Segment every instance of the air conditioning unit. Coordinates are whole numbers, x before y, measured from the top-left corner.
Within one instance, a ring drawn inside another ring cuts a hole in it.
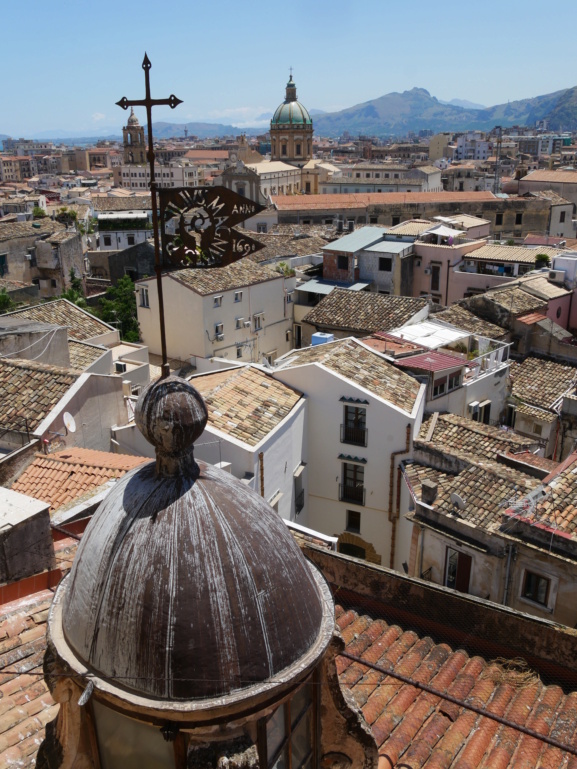
[[[432,268],[429,267],[425,268],[424,271],[423,271],[425,275],[430,275],[431,273],[431,269]]]
[[[548,275],[549,280],[553,282],[560,283],[564,283],[565,277],[565,270],[549,270]]]
[[[248,321],[244,321],[243,324],[244,328],[250,328],[251,326],[251,322],[247,320]]]
[[[115,372],[119,374],[124,373],[126,373],[127,369],[127,367],[126,363],[120,361],[116,361],[115,364]]]
[[[224,340],[224,334],[217,334],[215,338],[216,340],[216,341],[220,342]]]

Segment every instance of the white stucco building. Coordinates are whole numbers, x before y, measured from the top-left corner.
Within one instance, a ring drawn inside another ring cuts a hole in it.
[[[185,269],[168,273],[163,276],[163,287],[168,357],[195,364],[195,359],[218,357],[240,362],[271,362],[292,348],[291,333],[293,320],[292,295],[295,285],[295,277],[287,277],[272,266],[261,266],[246,257],[226,267]],[[137,281],[137,309],[142,339],[152,354],[161,354],[156,278]]]

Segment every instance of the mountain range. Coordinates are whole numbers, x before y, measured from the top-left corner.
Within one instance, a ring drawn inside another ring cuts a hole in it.
[[[347,131],[351,134],[364,134],[380,136],[403,135],[410,131],[429,129],[435,132],[474,129],[489,130],[496,125],[509,126],[517,124],[534,125],[539,120],[547,119],[551,130],[571,130],[577,126],[577,86],[572,88],[528,99],[519,100],[481,109],[460,106],[464,100],[454,100],[450,103],[441,102],[423,88],[415,88],[401,93],[393,92],[373,100],[336,112],[317,116],[314,121],[315,133],[326,136],[338,136]]]

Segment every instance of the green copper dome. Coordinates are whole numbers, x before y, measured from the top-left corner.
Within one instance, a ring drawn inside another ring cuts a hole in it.
[[[307,109],[296,99],[296,86],[291,75],[286,87],[286,97],[284,102],[276,109],[270,125],[312,125],[312,120]]]

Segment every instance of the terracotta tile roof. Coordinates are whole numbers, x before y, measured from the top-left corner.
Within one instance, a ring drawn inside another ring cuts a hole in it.
[[[98,336],[114,331],[115,329],[79,307],[64,299],[59,299],[33,306],[23,308],[6,314],[6,317],[15,317],[38,321],[60,326],[64,326],[68,328],[69,337],[76,340],[86,341]]]
[[[34,285],[31,283],[26,283],[21,281],[17,281],[6,278],[0,278],[0,289],[5,289],[9,292],[28,287]]]
[[[549,299],[559,298],[571,294],[561,286],[556,285],[552,283],[544,276],[529,276],[520,280],[520,286],[525,290],[533,293],[540,298]]]
[[[466,254],[466,258],[470,260],[510,263],[534,264],[537,254],[542,253],[546,254],[552,258],[559,255],[559,250],[552,247],[544,246],[538,249],[519,246],[512,246],[488,244]]]
[[[575,455],[571,455],[561,467],[560,471],[552,478],[548,477],[548,483],[545,487],[546,494],[537,505],[534,513],[527,516],[529,521],[545,521],[553,528],[571,535],[573,538],[577,537],[577,464]]]
[[[481,335],[493,339],[501,339],[506,333],[502,328],[478,317],[465,308],[455,304],[445,310],[434,314],[433,318],[444,321],[458,328],[471,333]]]
[[[44,726],[56,717],[58,708],[49,693],[42,675],[42,666],[46,643],[46,621],[53,595],[51,590],[45,590],[21,601],[0,607],[0,719],[0,764],[4,767],[13,767],[17,769],[27,769],[35,766],[37,750],[44,737]]]
[[[547,410],[552,410],[555,403],[566,393],[573,394],[577,380],[577,368],[551,361],[530,356],[521,362],[512,362],[510,369],[510,376],[513,396],[523,402]]]
[[[311,232],[308,227],[300,228],[295,228],[291,231],[260,233],[249,232],[237,226],[238,232],[244,232],[266,246],[251,257],[256,262],[260,263],[271,260],[299,256],[306,256],[319,253],[324,246],[336,237],[327,237],[321,232]]]
[[[416,219],[414,220],[407,220],[388,229],[388,232],[393,233],[396,235],[418,236],[432,227],[437,223],[427,220],[420,220]]]
[[[339,288],[335,288],[326,296],[304,317],[304,321],[318,327],[344,330],[359,334],[368,334],[380,331],[387,331],[404,325],[417,313],[423,310],[428,304],[427,299],[378,294],[377,292],[355,291]]]
[[[362,340],[364,344],[379,352],[391,357],[401,357],[409,354],[425,352],[426,348],[397,336],[384,332],[375,332],[371,337],[367,337]]]
[[[143,196],[121,197],[109,197],[99,196],[94,198],[93,205],[95,213],[123,211],[144,210],[151,210],[151,195],[145,195]]]
[[[559,463],[553,460],[541,457],[529,451],[523,451],[519,452],[510,452],[504,455],[518,462],[547,471],[550,473],[559,468]]]
[[[462,707],[341,656],[336,659],[340,685],[349,691],[363,715],[378,746],[382,769],[401,766],[413,769],[502,769],[571,766],[573,758],[557,749]],[[386,620],[378,609],[371,616],[336,605],[337,623],[350,654],[487,710],[497,715],[573,746],[576,693],[565,694],[558,685],[545,686],[538,676],[526,682],[499,664],[450,646]]]
[[[433,372],[446,370],[466,366],[468,361],[455,355],[434,351],[429,351],[424,353],[403,358],[397,361],[396,364],[402,367],[422,371],[429,371]]]
[[[52,235],[57,232],[65,230],[65,226],[56,221],[46,218],[32,222],[12,222],[0,223],[0,242],[8,241],[17,238],[30,238],[34,237],[40,240],[43,236]],[[33,226],[36,224],[40,225],[37,227]]]
[[[356,340],[350,338],[291,352],[279,360],[279,366],[292,367],[310,364],[319,364],[324,366],[386,401],[410,413],[414,406],[421,387],[414,378],[401,371],[378,354],[367,349]]]
[[[71,501],[101,486],[109,480],[122,477],[126,472],[150,460],[146,458],[74,447],[47,455],[39,454],[12,485],[12,489],[50,504],[50,510],[54,511]]]
[[[442,447],[450,452],[455,450],[474,456],[494,460],[498,453],[514,452],[535,447],[535,440],[521,436],[511,431],[480,423],[455,414],[438,414],[428,442]],[[423,421],[417,441],[426,443],[427,436],[433,424],[434,415],[428,415]]]
[[[381,193],[323,194],[303,196],[297,195],[273,196],[272,200],[277,209],[282,211],[299,210],[322,210],[352,208],[365,208],[371,206],[380,206],[427,202],[434,203],[445,203],[482,202],[496,200],[492,192],[484,191],[480,192],[445,192]]]
[[[92,345],[77,340],[69,339],[68,343],[70,362],[71,368],[81,371],[85,369],[101,357],[106,352],[105,348]]]
[[[571,202],[562,197],[552,190],[537,190],[526,193],[529,196],[547,200],[551,201],[555,205],[567,205]]]
[[[0,359],[0,391],[3,395],[0,399],[0,429],[25,430],[25,420],[27,420],[29,431],[35,429],[68,391],[78,378],[79,374],[68,369],[56,367],[32,361]]]
[[[556,413],[535,407],[523,402],[516,402],[516,409],[517,413],[530,417],[531,419],[547,423],[553,423],[557,418]]]
[[[547,304],[546,300],[540,299],[519,288],[512,287],[488,292],[483,296],[509,312],[514,316],[543,309],[546,310]]]
[[[520,182],[537,182],[541,183],[545,182],[574,184],[577,183],[577,171],[571,170],[567,171],[542,169],[533,171],[526,176],[521,178]]]
[[[410,463],[405,466],[405,476],[414,494],[420,499],[422,482],[425,478],[437,483],[437,496],[433,504],[436,510],[446,515],[456,516],[473,526],[479,526],[490,531],[497,531],[501,525],[503,513],[512,500],[520,499],[542,482],[518,469],[488,459],[468,457],[461,453],[460,458],[469,464],[457,474],[453,475],[441,472],[417,463]],[[450,496],[456,492],[465,503],[464,509],[456,511]]]
[[[170,273],[168,277],[186,286],[201,295],[206,295],[240,288],[280,277],[282,275],[271,265],[261,265],[249,258],[244,258],[225,267],[216,267],[208,269],[198,268],[185,269]]]
[[[533,325],[540,321],[545,320],[547,316],[541,311],[536,311],[534,312],[530,312],[520,316],[516,319],[520,322],[526,325]]]
[[[191,382],[203,396],[209,412],[209,425],[251,446],[255,446],[262,440],[286,417],[303,396],[298,392],[257,369],[250,367],[236,369],[194,377]]]

